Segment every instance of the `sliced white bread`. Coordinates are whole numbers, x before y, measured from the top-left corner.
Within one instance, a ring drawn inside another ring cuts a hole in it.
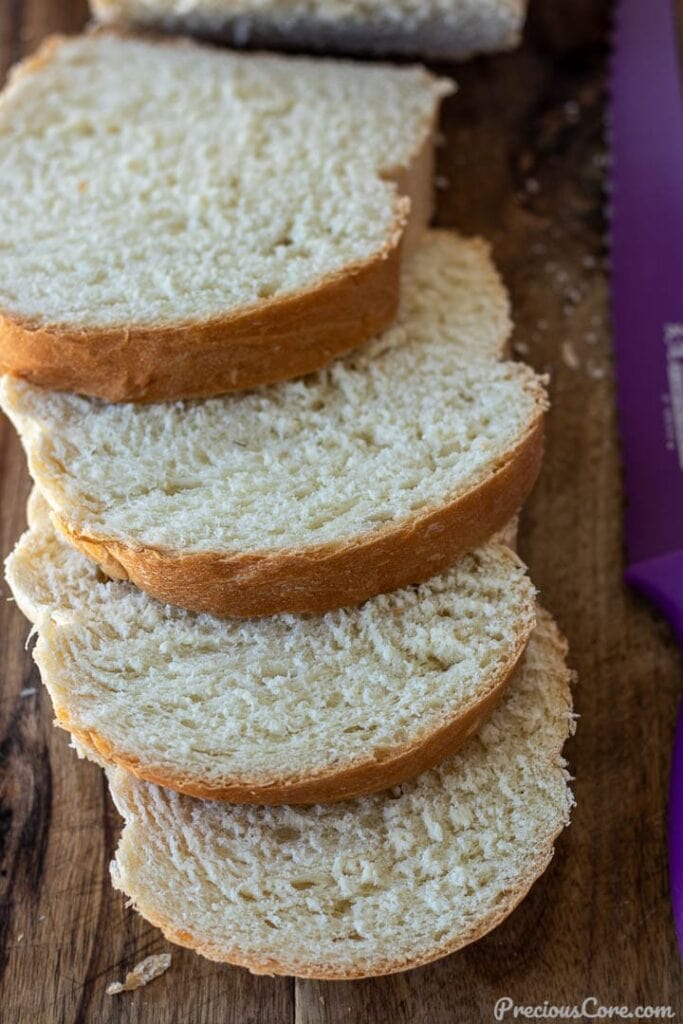
[[[94,15],[105,22],[189,32],[239,45],[361,55],[396,54],[455,60],[465,59],[479,53],[510,49],[519,42],[527,0],[352,0],[179,0],[91,0]]]
[[[572,801],[560,748],[573,726],[564,644],[548,616],[542,612],[519,671],[489,722],[451,759],[399,788],[341,804],[274,808],[203,802],[140,781],[120,768],[110,775],[111,792],[126,822],[112,869],[114,884],[127,895],[141,914],[164,931],[167,937],[208,957],[246,966],[255,972],[341,979],[401,971],[446,955],[487,933],[515,907],[550,861],[555,837],[567,822]]]
[[[15,71],[0,100],[0,367],[47,387],[73,390],[111,400],[156,400],[216,394],[308,373],[391,324],[398,303],[400,248],[410,209],[415,235],[423,230],[431,210],[433,130],[440,100],[452,87],[420,68],[229,53],[189,43],[154,41],[102,33],[75,38],[53,38]]]
[[[409,262],[405,271],[405,298],[397,325],[361,350],[306,378],[235,396],[175,404],[111,405],[69,394],[51,393],[6,376],[0,383],[0,403],[21,434],[33,478],[49,504],[56,526],[111,577],[129,579],[162,601],[218,615],[247,617],[285,612],[320,613],[428,579],[504,527],[528,495],[539,469],[546,398],[542,380],[524,365],[491,358],[503,346],[509,327],[505,298],[483,244],[437,233]],[[425,265],[434,271],[423,286]],[[453,259],[437,263],[450,248]]]
[[[260,803],[290,803],[330,801],[379,790],[422,772],[459,747],[481,724],[502,695],[535,625],[534,590],[518,557],[501,543],[491,543],[464,557],[456,567],[420,586],[373,599],[357,610],[328,612],[324,617],[278,616],[253,620],[221,620],[164,606],[128,583],[104,580],[95,565],[54,533],[42,497],[30,501],[29,529],[6,562],[7,579],[17,602],[39,633],[33,654],[52,699],[57,722],[75,735],[81,748],[100,761],[122,765],[140,777],[195,796]]]

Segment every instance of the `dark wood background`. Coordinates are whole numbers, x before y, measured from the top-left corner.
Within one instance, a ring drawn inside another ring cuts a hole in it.
[[[0,1018],[4,1024],[139,1022],[146,1024],[338,1024],[444,1024],[492,1021],[495,999],[507,994],[520,1004],[577,1003],[592,995],[602,1004],[669,1004],[679,1016],[683,1008],[683,979],[669,908],[665,840],[666,789],[673,729],[681,687],[681,661],[664,622],[622,586],[622,496],[614,410],[603,222],[605,161],[603,126],[608,5],[597,0],[540,0],[532,9],[525,46],[512,55],[480,60],[453,71],[462,87],[445,109],[440,165],[438,222],[490,237],[514,300],[516,352],[552,377],[545,471],[523,517],[521,548],[543,597],[570,639],[572,665],[577,669],[576,706],[581,721],[569,749],[578,803],[571,827],[559,841],[553,864],[522,906],[488,938],[446,960],[404,975],[348,984],[251,977],[246,971],[211,963],[170,945],[132,911],[109,885],[108,866],[120,828],[100,771],[70,752],[66,734],[53,728],[50,704],[24,646],[28,626],[11,602],[0,601]],[[0,74],[51,31],[77,31],[87,18],[84,0],[0,0]],[[5,421],[0,424],[0,550],[7,554],[23,527],[28,480],[17,440]],[[172,968],[161,979],[133,994],[108,997],[104,988],[144,956],[168,949],[173,953]]]

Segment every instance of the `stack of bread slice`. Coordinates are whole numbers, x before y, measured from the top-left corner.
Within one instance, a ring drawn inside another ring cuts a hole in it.
[[[255,971],[343,979],[401,970],[449,953],[485,933],[511,910],[546,866],[572,803],[561,749],[573,723],[564,645],[513,549],[516,517],[541,467],[545,380],[505,356],[511,327],[506,293],[484,242],[429,229],[432,148],[439,101],[452,87],[420,68],[229,53],[197,45],[102,33],[51,42],[16,71],[0,103],[0,309],[0,403],[21,435],[34,483],[27,530],[6,562],[7,581],[38,636],[33,652],[60,723],[80,753],[102,764],[125,825],[112,870],[114,882],[172,940]]]

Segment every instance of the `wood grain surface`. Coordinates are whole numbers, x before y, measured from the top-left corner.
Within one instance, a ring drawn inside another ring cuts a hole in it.
[[[136,1022],[143,1024],[339,1024],[447,1024],[492,1021],[495,999],[507,995],[520,1004],[575,1004],[592,995],[603,1005],[670,1005],[679,1017],[683,1009],[683,978],[669,908],[665,842],[666,792],[670,751],[681,682],[681,661],[664,622],[622,586],[622,496],[614,409],[603,222],[605,158],[603,134],[607,5],[597,0],[540,0],[532,9],[525,45],[520,51],[454,69],[461,90],[446,106],[440,155],[438,222],[490,237],[514,301],[516,352],[550,375],[552,399],[545,468],[522,520],[521,548],[544,600],[570,639],[580,726],[569,750],[578,807],[550,868],[521,907],[489,937],[457,955],[406,975],[351,983],[322,983],[251,977],[246,971],[213,964],[169,945],[112,891],[107,872],[120,825],[97,767],[77,760],[64,733],[53,728],[50,704],[24,645],[28,626],[11,602],[0,602],[0,1020],[5,1024]],[[88,17],[82,0],[0,0],[0,74],[49,32],[78,30]],[[23,528],[28,480],[18,442],[7,422],[0,423],[0,548],[7,553]],[[161,979],[133,994],[108,997],[104,988],[144,956],[169,949],[173,966]]]

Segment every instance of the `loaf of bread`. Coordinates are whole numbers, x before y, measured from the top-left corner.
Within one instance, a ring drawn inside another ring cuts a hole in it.
[[[168,938],[214,959],[245,965],[255,972],[325,978],[351,978],[405,970],[449,953],[487,933],[515,907],[552,858],[554,839],[568,820],[572,800],[560,748],[573,726],[564,645],[548,616],[542,613],[521,667],[492,718],[458,754],[418,778],[395,789],[343,803],[308,807],[260,807],[199,801],[138,780],[119,768],[110,775],[111,793],[126,822],[112,869],[113,880],[145,918],[161,928]]]
[[[238,45],[363,55],[396,54],[455,60],[465,59],[479,53],[510,49],[519,42],[527,0],[354,0],[181,0],[91,0],[94,14],[104,22],[159,28],[169,31],[186,31]]]
[[[217,394],[309,373],[387,327],[395,317],[399,293],[400,251],[409,214],[415,237],[424,229],[431,211],[433,129],[440,100],[452,87],[419,68],[230,53],[186,42],[163,42],[99,33],[82,37],[50,40],[15,71],[0,100],[0,368],[44,386],[80,392],[113,401],[171,399]]]
[[[221,620],[162,605],[128,583],[102,579],[97,567],[53,532],[43,499],[35,494],[30,504],[30,527],[7,562],[7,578],[15,599],[39,633],[34,655],[52,699],[58,723],[72,732],[85,752],[105,763],[123,765],[138,776],[193,795],[266,804],[329,801],[378,790],[418,774],[452,752],[478,727],[502,695],[535,625],[534,591],[517,556],[501,543],[490,543],[462,559],[454,568],[420,586],[376,598],[357,609],[331,612],[322,617],[279,616],[253,620]]]
[[[70,394],[52,393],[6,376],[0,383],[0,403],[23,437],[32,476],[50,506],[56,526],[111,577],[129,579],[160,600],[211,614],[249,617],[280,612],[320,613],[430,578],[501,529],[518,510],[534,482],[541,457],[545,392],[542,380],[524,365],[491,358],[503,348],[509,329],[506,299],[483,244],[436,232],[410,260],[405,271],[404,300],[397,325],[360,350],[307,378],[240,395],[171,405],[106,404]]]

